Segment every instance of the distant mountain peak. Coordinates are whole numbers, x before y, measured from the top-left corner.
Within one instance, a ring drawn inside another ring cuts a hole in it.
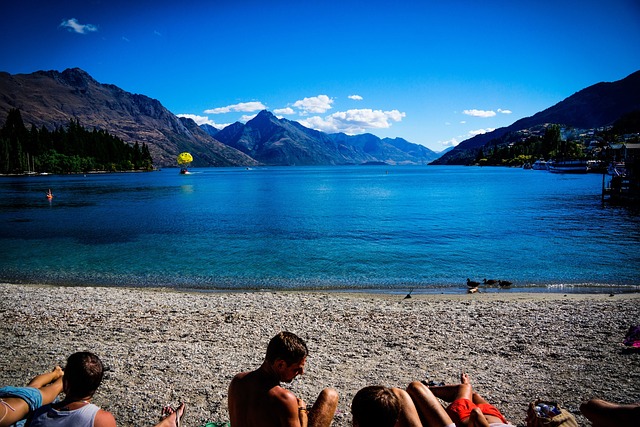
[[[255,118],[259,118],[257,117],[264,118],[262,117],[276,118],[276,116],[272,113],[266,109],[262,110],[257,114]]]
[[[237,122],[215,134],[215,138],[241,151],[266,164],[281,165],[327,165],[384,163],[389,164],[425,164],[438,157],[435,153],[425,147],[402,140],[402,144],[388,143],[371,134],[349,136],[343,133],[330,135],[304,126],[297,122],[278,118],[267,110],[262,110],[251,120],[244,124]]]
[[[251,125],[258,126],[267,124],[271,123],[272,124],[276,124],[281,121],[272,113],[265,109],[260,111],[256,116],[247,122],[247,125]]]
[[[59,82],[76,88],[85,89],[91,84],[99,85],[99,83],[95,80],[85,71],[79,68],[68,68],[61,72],[55,70],[43,71],[38,71],[32,74],[39,75],[51,78]]]

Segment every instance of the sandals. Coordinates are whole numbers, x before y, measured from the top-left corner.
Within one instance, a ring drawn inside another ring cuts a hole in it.
[[[176,427],[180,427],[181,422],[181,418],[183,417],[185,409],[185,405],[182,401],[175,410],[174,408],[168,405],[164,407],[161,412],[161,421],[165,419],[175,413],[176,415]]]

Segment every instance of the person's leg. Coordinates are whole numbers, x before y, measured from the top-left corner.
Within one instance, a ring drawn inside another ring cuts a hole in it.
[[[640,419],[640,403],[628,404],[617,404],[598,399],[592,399],[580,405],[580,410],[583,415],[591,421],[593,427],[628,427],[637,426]]]
[[[414,381],[408,386],[407,391],[413,402],[421,420],[422,426],[439,427],[451,426],[453,422],[451,418],[447,413],[440,402],[430,388],[418,381]]]
[[[400,413],[397,421],[394,427],[422,427],[420,417],[412,399],[406,391],[398,388],[393,388],[391,389],[398,399],[401,405]]]
[[[63,391],[63,372],[60,367],[56,367],[45,380],[50,379],[54,379],[39,388],[42,395],[42,401],[43,405],[49,404],[54,401],[59,394]]]
[[[487,419],[484,415],[479,408],[474,408],[471,413],[468,424],[469,427],[489,427],[489,423]]]
[[[338,403],[338,394],[336,390],[332,388],[325,388],[320,394],[308,414],[308,427],[329,427],[332,421],[336,411]]]
[[[39,389],[57,380],[63,376],[63,371],[60,366],[56,366],[51,372],[44,373],[36,376],[29,382],[27,386],[37,388]]]
[[[428,387],[435,396],[447,402],[451,402],[446,411],[449,416],[457,426],[467,426],[473,409],[478,406],[472,401],[474,392],[467,373],[462,373],[460,379],[460,384]]]
[[[2,397],[0,404],[0,427],[5,427],[10,426],[19,421],[27,417],[29,413],[29,405],[23,399],[15,397]]]
[[[39,389],[42,395],[42,404],[46,405],[54,401],[59,394],[63,392],[63,381],[62,376],[53,382],[44,386]]]
[[[453,385],[435,386],[429,387],[435,396],[447,402],[452,402],[458,399],[467,399],[472,400],[473,390],[468,377],[467,373],[461,373],[461,383]]]
[[[29,382],[26,389],[25,387],[12,388],[20,393],[13,395],[10,394],[1,398],[3,402],[0,405],[0,427],[8,426],[27,417],[31,408],[36,409],[43,404],[51,403],[62,390],[62,379],[63,371],[58,365],[50,372],[38,375]],[[41,396],[36,395],[38,392],[32,389],[38,389]]]
[[[477,406],[480,411],[480,413],[484,415],[485,421],[488,423],[508,423],[508,422],[501,412],[494,406],[492,405],[483,398],[477,392],[473,391],[472,394],[472,402]],[[471,385],[469,377],[466,373],[461,373],[461,381],[463,384],[467,384]],[[481,423],[481,420],[476,420],[476,423]]]
[[[153,427],[179,427],[181,423],[182,416],[184,415],[185,407],[185,403],[180,403],[178,407],[174,410],[171,406],[167,406],[162,409],[161,417],[161,421]]]

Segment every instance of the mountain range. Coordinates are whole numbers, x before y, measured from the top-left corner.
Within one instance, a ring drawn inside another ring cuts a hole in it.
[[[191,119],[178,117],[165,108],[159,101],[143,95],[129,93],[113,85],[99,83],[83,70],[74,68],[62,71],[39,71],[29,74],[11,74],[0,71],[0,125],[4,125],[9,109],[19,108],[25,125],[54,129],[68,124],[70,120],[78,120],[83,127],[105,130],[129,143],[146,143],[156,166],[175,166],[177,154],[184,151],[190,152],[194,158],[193,166],[313,165],[333,165],[375,163],[398,164],[425,164],[436,159],[439,155],[423,146],[400,139],[382,139],[370,134],[351,136],[343,134],[328,134],[307,128],[294,121],[279,119],[266,110],[245,124],[237,122],[221,130],[205,125],[200,127]]]
[[[508,126],[465,140],[431,164],[442,165],[471,164],[475,159],[478,151],[481,147],[496,141],[510,133],[546,124],[556,124],[581,129],[592,129],[610,125],[622,116],[631,112],[640,110],[640,70],[623,79],[613,82],[601,82],[588,87],[572,95],[555,105],[532,116],[521,119]]]
[[[83,70],[75,68],[62,71],[39,71],[29,74],[11,74],[0,71],[0,125],[4,125],[9,109],[19,108],[26,126],[46,127],[51,130],[68,124],[70,120],[78,120],[83,127],[103,129],[129,143],[146,143],[157,167],[175,166],[177,153],[189,151],[194,158],[193,166],[316,165],[377,164],[403,165],[430,164],[469,164],[473,162],[480,148],[488,144],[497,142],[510,133],[550,123],[585,129],[607,126],[625,114],[640,109],[640,70],[617,82],[600,83],[587,87],[553,106],[530,117],[521,119],[508,126],[466,140],[447,152],[438,153],[400,138],[379,138],[371,134],[349,135],[341,133],[329,134],[304,127],[300,123],[277,117],[265,109],[247,123],[236,122],[220,130],[208,125],[199,126],[191,119],[178,117],[165,108],[159,101],[143,95],[130,93],[110,84],[99,83]]]
[[[237,122],[212,135],[218,140],[248,155],[264,164],[287,165],[337,165],[374,163],[397,164],[426,164],[438,157],[436,153],[419,144],[413,144],[401,139],[382,139],[370,134],[350,136],[343,133],[329,134],[307,128],[297,122],[278,118],[268,111],[264,110],[245,124]]]

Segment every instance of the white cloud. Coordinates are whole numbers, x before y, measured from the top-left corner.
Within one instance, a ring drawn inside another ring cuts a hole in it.
[[[324,119],[318,116],[314,116],[303,120],[298,120],[299,123],[306,127],[328,133],[335,133],[339,132],[339,131],[336,125],[330,118]]]
[[[295,113],[295,112],[292,108],[288,107],[280,109],[276,109],[272,112],[275,114],[278,115],[290,115]]]
[[[66,28],[71,32],[74,32],[80,34],[85,34],[89,32],[94,32],[98,30],[97,26],[90,24],[81,24],[74,18],[62,21],[59,27]]]
[[[513,111],[509,110],[498,109],[497,111],[502,114],[512,114],[512,112]]]
[[[310,117],[299,122],[307,127],[329,133],[343,132],[347,134],[357,134],[365,132],[368,129],[379,128],[388,128],[392,125],[391,121],[400,122],[406,114],[397,110],[386,111],[366,109],[354,109],[346,111],[334,113],[324,118],[318,116]]]
[[[154,31],[153,33],[157,36],[161,37],[162,35],[159,31],[155,30]]]
[[[208,109],[203,112],[206,114],[220,114],[232,112],[251,112],[264,110],[267,108],[262,102],[257,101],[250,102],[240,103],[223,107]]]
[[[130,42],[130,40],[124,36],[122,36],[122,40],[126,42]]]
[[[496,129],[494,128],[487,128],[485,129],[481,129],[473,130],[469,131],[469,135],[474,136],[475,136],[483,134],[494,131]]]
[[[310,113],[319,114],[323,113],[332,108],[331,105],[333,103],[333,99],[330,98],[326,95],[317,95],[319,96],[306,98],[296,101],[293,106],[301,110],[302,110],[302,114],[306,114]]]
[[[454,147],[458,145],[459,143],[459,141],[455,138],[451,138],[451,139],[444,141],[440,141],[440,144],[444,147],[448,148],[449,147]]]
[[[180,117],[182,117],[191,119],[198,125],[207,124],[212,126],[218,129],[222,129],[230,124],[218,124],[213,121],[206,116],[201,116],[193,114],[178,114],[175,116]]]
[[[462,120],[461,122],[460,120],[460,124],[466,124],[466,120]]]
[[[490,110],[485,110],[472,109],[468,110],[464,110],[463,113],[470,116],[486,118],[495,116],[496,114],[494,111]]]
[[[359,101],[363,100],[363,97],[359,95],[349,95],[348,98],[354,100]]]
[[[242,115],[239,121],[245,123],[251,120],[257,116],[257,114],[253,114],[255,115]]]
[[[191,114],[176,114],[177,117],[179,117],[191,119],[199,125],[206,124],[208,124],[214,126],[214,122],[210,120],[207,116],[202,116]]]

